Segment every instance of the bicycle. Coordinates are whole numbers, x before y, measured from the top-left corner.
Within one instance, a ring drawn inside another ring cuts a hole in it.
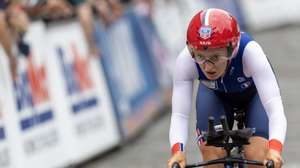
[[[256,165],[265,166],[268,168],[274,168],[274,162],[270,159],[265,165],[262,161],[250,160],[246,159],[243,155],[243,145],[250,145],[249,138],[254,134],[255,130],[250,128],[245,128],[244,118],[245,114],[242,110],[238,110],[234,112],[234,119],[237,123],[237,128],[239,129],[234,130],[230,130],[225,116],[221,116],[220,119],[221,125],[214,125],[214,117],[208,117],[208,131],[203,133],[203,136],[206,141],[206,145],[209,146],[222,147],[226,152],[226,156],[223,158],[212,160],[200,162],[192,164],[188,164],[185,168],[191,168],[210,165],[217,164],[224,164],[224,168],[245,168],[245,165]],[[180,168],[180,166],[176,161],[172,166],[172,168]]]

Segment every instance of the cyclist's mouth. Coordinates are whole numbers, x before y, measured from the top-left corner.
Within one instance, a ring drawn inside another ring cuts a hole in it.
[[[215,79],[217,76],[217,72],[206,72],[207,79],[208,78],[211,80],[215,80]]]
[[[206,72],[208,75],[213,76],[217,73],[215,72]]]

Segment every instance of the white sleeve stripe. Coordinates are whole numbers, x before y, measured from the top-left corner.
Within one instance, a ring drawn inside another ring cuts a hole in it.
[[[278,140],[283,144],[284,144],[286,134],[287,124],[286,118],[283,111],[284,111],[283,109],[282,100],[280,99],[273,99],[273,100],[264,106],[267,112],[267,113],[269,120],[269,140],[273,139],[277,139]]]

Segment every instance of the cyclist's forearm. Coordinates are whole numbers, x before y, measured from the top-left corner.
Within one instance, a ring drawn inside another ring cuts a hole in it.
[[[172,112],[170,128],[169,136],[171,148],[172,146],[173,148],[174,144],[179,143],[186,144],[188,133],[188,124],[189,114],[192,108],[192,94],[193,82],[191,81],[174,81],[173,89],[172,102]]]
[[[280,97],[279,97],[272,100],[267,104],[264,105],[265,109],[266,109],[269,120],[269,148],[274,149],[280,152],[282,151],[282,150],[286,135],[287,123],[286,117],[285,117],[283,108],[282,101]]]
[[[192,109],[193,83],[197,76],[195,63],[192,58],[186,46],[176,59],[176,64],[174,69],[173,82],[172,108],[172,114],[170,128],[169,136],[171,148],[176,149],[180,149],[181,145],[177,145],[177,148],[173,145],[177,143],[186,144],[188,133],[188,122],[189,114]]]

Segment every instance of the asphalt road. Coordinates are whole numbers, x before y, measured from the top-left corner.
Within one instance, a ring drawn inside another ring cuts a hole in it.
[[[300,84],[300,26],[290,26],[251,34],[260,43],[271,62],[277,75],[280,86],[286,114],[288,122],[287,136],[284,150],[285,168],[296,168],[300,167],[300,110],[299,110]],[[86,164],[79,166],[85,168],[149,168],[166,167],[166,163],[170,155],[170,149],[168,139],[168,135],[170,119],[170,110],[162,117],[155,121],[137,138],[123,147]],[[195,135],[194,131],[195,119],[195,114],[193,113],[190,119],[190,136],[187,148],[187,154],[188,162],[198,161],[201,157],[195,142]]]

